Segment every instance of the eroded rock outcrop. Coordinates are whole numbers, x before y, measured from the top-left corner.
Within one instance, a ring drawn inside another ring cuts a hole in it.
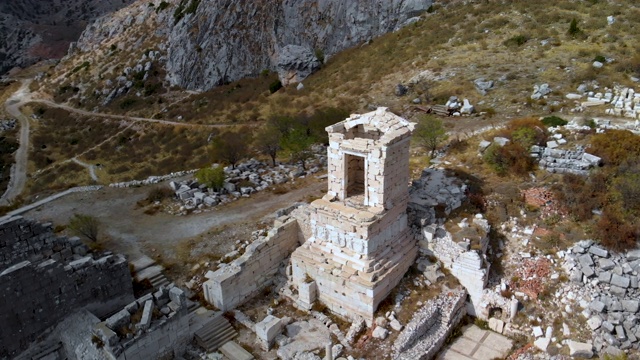
[[[8,1],[0,2],[0,75],[16,66],[26,67],[41,59],[52,59],[59,58],[66,54],[69,44],[77,39],[88,21],[92,20],[106,13],[112,12],[133,2],[133,0],[70,0],[53,2],[48,0],[25,0],[21,1]]]

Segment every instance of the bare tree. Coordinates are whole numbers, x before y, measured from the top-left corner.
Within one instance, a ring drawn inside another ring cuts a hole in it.
[[[69,220],[68,227],[72,233],[78,236],[83,236],[92,241],[95,242],[98,240],[98,236],[100,224],[98,220],[92,216],[88,215],[80,214],[74,214],[72,218]]]

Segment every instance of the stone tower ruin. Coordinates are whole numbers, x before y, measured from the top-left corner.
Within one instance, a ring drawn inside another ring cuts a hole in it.
[[[299,306],[309,308],[317,299],[334,312],[350,318],[359,315],[370,322],[377,307],[398,283],[415,259],[418,251],[417,244],[408,226],[406,212],[408,197],[409,167],[409,148],[413,124],[384,108],[379,107],[376,111],[352,117],[326,128],[329,134],[328,163],[328,192],[323,198],[315,201],[309,206],[311,235],[291,256],[293,286],[298,291],[297,302]]]

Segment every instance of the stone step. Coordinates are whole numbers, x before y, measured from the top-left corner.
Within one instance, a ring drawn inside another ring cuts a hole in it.
[[[130,261],[130,263],[133,267],[135,272],[137,273],[153,265],[155,265],[155,261],[147,256],[142,256],[134,260]]]
[[[170,284],[170,281],[162,274],[160,274],[148,279],[153,287],[157,288],[161,286]]]
[[[250,360],[254,359],[253,355],[247,351],[239,345],[233,341],[228,341],[219,348],[219,351],[227,358],[231,360]]]
[[[209,352],[217,350],[217,349],[228,341],[236,337],[237,333],[228,321],[227,319],[220,315],[213,319],[196,332],[195,335],[196,343],[207,351]]]
[[[198,335],[201,340],[206,342],[210,340],[235,331],[229,324],[217,324],[217,325]]]
[[[59,357],[59,351],[62,347],[62,343],[61,342],[57,342],[41,349],[37,354],[33,355],[30,359],[33,360],[58,359]]]
[[[187,303],[187,307],[188,313],[191,313],[195,311],[201,307],[201,304],[198,302],[188,300]]]
[[[145,268],[142,270],[136,273],[135,280],[137,281],[141,281],[145,279],[150,279],[158,275],[158,274],[162,274],[163,267],[159,265],[154,265]]]

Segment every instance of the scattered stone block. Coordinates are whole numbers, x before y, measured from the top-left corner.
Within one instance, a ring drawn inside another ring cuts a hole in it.
[[[126,309],[122,309],[122,310],[113,315],[105,320],[105,325],[110,329],[115,331],[123,326],[127,325],[130,321],[132,315]]]
[[[626,293],[626,288],[611,284],[610,293],[620,298],[624,297]],[[613,280],[613,275],[612,278]]]
[[[636,249],[638,250],[634,250],[628,251],[626,257],[628,261],[640,260],[640,249]]]
[[[609,255],[608,251],[602,248],[596,246],[592,246],[588,249],[590,253],[603,258],[607,258]]]
[[[535,326],[532,328],[534,337],[539,337],[543,336],[544,332],[543,334],[542,328],[538,326]]]
[[[541,350],[542,351],[546,352],[547,349],[551,341],[551,338],[541,337],[534,341],[534,346]]]
[[[393,319],[389,324],[392,329],[396,331],[401,331],[404,327],[397,319]]]
[[[599,315],[595,315],[587,320],[587,323],[589,327],[593,330],[596,330],[601,327],[603,321],[601,317]]]
[[[263,350],[265,351],[269,351],[273,345],[275,339],[277,335],[281,333],[283,326],[281,319],[276,317],[272,315],[269,315],[260,322],[256,324],[255,329],[256,335]]]
[[[637,313],[639,309],[640,305],[639,301],[637,300],[622,300],[621,302],[623,310],[630,313]]]
[[[373,337],[379,339],[383,340],[386,339],[389,333],[388,330],[383,327],[377,326],[374,330],[372,334]]]
[[[169,297],[170,301],[180,305],[181,306],[187,305],[186,304],[186,297],[184,291],[178,287],[174,286],[169,291]]]
[[[504,327],[504,322],[501,320],[494,318],[490,318],[488,324],[489,328],[494,331],[498,333],[502,334]]]
[[[568,341],[569,351],[569,355],[573,357],[586,358],[591,358],[593,355],[593,348],[591,344],[585,343],[570,340]]]
[[[500,146],[505,146],[508,142],[509,144],[510,140],[506,138],[502,137],[494,137],[493,142],[499,145]]]
[[[589,305],[589,309],[590,309],[598,313],[602,313],[604,311],[605,305],[603,302],[597,300],[593,300]]]
[[[579,264],[580,263],[584,269],[584,267],[589,267],[594,265],[594,263],[590,255],[588,254],[584,254],[578,257]]]
[[[154,305],[152,300],[147,300],[144,304],[143,313],[139,325],[138,323],[138,328],[143,329],[141,330],[146,331],[149,327],[151,323],[152,317],[152,313],[153,307]]]

